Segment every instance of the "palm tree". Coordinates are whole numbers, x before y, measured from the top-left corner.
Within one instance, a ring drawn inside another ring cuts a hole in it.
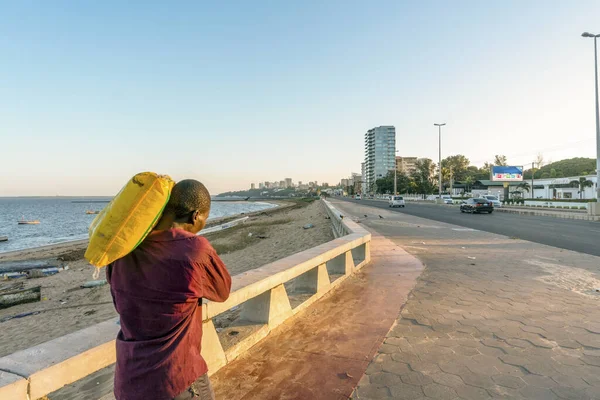
[[[578,187],[579,191],[578,192],[581,200],[586,187],[591,187],[593,186],[593,182],[589,180],[585,177],[580,177],[579,180],[574,180],[569,183],[573,187]]]
[[[516,187],[519,189],[521,189],[527,192],[529,192],[531,187],[529,183],[525,181],[523,181]]]
[[[465,184],[465,188],[467,192],[470,192],[470,190],[469,190],[471,186],[474,182],[474,180],[472,176],[468,176],[464,181]]]

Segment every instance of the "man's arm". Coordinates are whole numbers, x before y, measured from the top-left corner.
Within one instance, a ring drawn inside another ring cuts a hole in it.
[[[204,261],[200,267],[200,297],[217,302],[224,302],[229,296],[231,288],[231,277],[225,265],[216,252],[209,243],[208,247],[206,257],[203,257]]]

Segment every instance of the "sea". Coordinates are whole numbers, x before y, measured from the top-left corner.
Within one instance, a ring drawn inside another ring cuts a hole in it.
[[[88,239],[88,227],[96,215],[86,213],[86,211],[98,211],[105,207],[111,198],[52,197],[42,198],[24,197],[0,198],[0,236],[7,236],[10,240],[0,243],[0,253],[83,239]],[[209,219],[258,211],[277,206],[269,203],[259,202],[234,201],[235,199],[220,198],[213,199]],[[18,225],[17,221],[22,219],[29,220],[40,220],[40,225]]]

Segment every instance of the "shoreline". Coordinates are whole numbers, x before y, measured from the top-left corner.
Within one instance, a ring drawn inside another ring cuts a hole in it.
[[[74,243],[47,246],[42,250],[26,250],[12,256],[16,264],[42,260],[61,263],[70,267],[53,275],[36,278],[0,281],[0,290],[27,289],[41,286],[41,301],[15,305],[0,310],[0,356],[4,356],[111,319],[117,316],[108,285],[92,287],[81,287],[87,282],[94,280],[94,269],[83,257],[87,240]],[[277,207],[252,213],[245,223],[205,235],[225,264],[232,277],[335,239],[323,202],[301,200],[282,203]],[[226,315],[227,319],[219,322],[219,326],[226,326],[235,315]],[[234,218],[237,216],[228,216],[218,222]],[[99,279],[103,279],[105,270],[101,270]],[[310,224],[311,228],[303,228]]]
[[[87,239],[79,239],[63,241],[39,246],[7,251],[4,252],[0,251],[0,266],[3,262],[14,261],[19,261],[22,256],[30,257],[34,253],[55,250],[57,251],[62,250],[66,252],[75,250],[73,248],[79,249],[82,246],[86,246],[89,240]],[[247,213],[238,213],[225,216],[216,217],[208,219],[205,228],[210,228],[233,220],[245,216],[255,216],[268,211],[272,212],[281,209],[286,209],[292,203],[284,201],[264,201],[251,201],[255,203],[271,204],[275,206],[264,209]],[[43,260],[48,257],[34,259]],[[28,258],[28,260],[33,260],[34,258]],[[239,200],[240,203],[245,201]]]

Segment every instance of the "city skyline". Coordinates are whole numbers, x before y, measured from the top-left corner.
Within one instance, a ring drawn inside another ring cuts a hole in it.
[[[375,4],[339,2],[310,2],[298,5],[257,3],[232,5],[183,3],[178,7],[160,3],[143,5],[110,1],[94,4],[71,2],[68,8],[47,4],[6,3],[0,7],[5,23],[0,27],[1,75],[0,111],[0,196],[37,195],[114,195],[134,173],[149,170],[171,175],[174,179],[193,178],[203,181],[213,194],[242,189],[272,172],[333,183],[359,168],[364,159],[364,131],[380,125],[395,125],[399,153],[437,160],[437,132],[432,123],[446,121],[442,136],[442,157],[464,153],[478,167],[492,160],[494,154],[505,154],[510,164],[528,165],[539,152],[552,161],[574,157],[595,157],[593,43],[580,37],[583,31],[599,31],[600,2],[585,0],[576,4],[509,1],[497,4],[421,2],[417,5],[387,1]]]

